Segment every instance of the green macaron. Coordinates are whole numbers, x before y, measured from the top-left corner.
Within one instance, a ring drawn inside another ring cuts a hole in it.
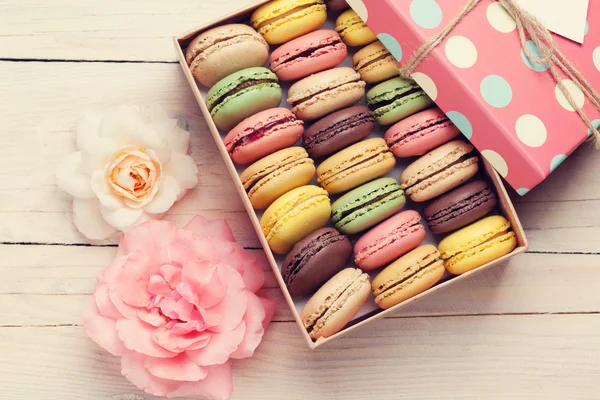
[[[385,177],[377,179],[358,187],[344,195],[332,204],[332,221],[338,230],[346,234],[356,234],[369,228],[386,219],[404,207],[406,200],[404,193],[399,184],[394,178]]]
[[[372,88],[367,94],[367,104],[372,111],[377,122],[381,125],[391,125],[407,117],[432,106],[433,102],[415,82],[398,77],[386,81]]]
[[[222,79],[211,88],[206,97],[207,106],[217,127],[223,130],[229,130],[245,119],[261,111],[279,106],[282,99],[282,91],[276,75],[268,69],[263,67],[253,67],[236,72]]]

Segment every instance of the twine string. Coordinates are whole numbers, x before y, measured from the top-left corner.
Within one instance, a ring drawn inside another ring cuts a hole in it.
[[[523,51],[531,62],[538,65],[545,64],[553,79],[569,104],[577,113],[589,129],[596,148],[600,150],[600,132],[587,115],[577,103],[561,78],[560,71],[577,86],[596,110],[600,111],[600,95],[566,57],[555,44],[550,32],[539,20],[519,6],[515,0],[497,0],[515,21]],[[446,27],[418,49],[407,63],[400,67],[399,71],[401,76],[409,79],[415,69],[476,6],[482,0],[469,0],[458,14]],[[528,40],[532,41],[537,48],[539,54],[533,54],[529,47],[525,45]]]

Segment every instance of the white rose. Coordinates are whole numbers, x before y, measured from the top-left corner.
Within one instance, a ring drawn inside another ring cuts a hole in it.
[[[90,239],[106,239],[118,230],[123,231],[132,226],[149,219],[157,219],[198,182],[198,169],[193,159],[188,155],[189,133],[179,127],[176,120],[169,118],[164,110],[157,106],[146,107],[122,106],[104,113],[88,113],[77,127],[77,150],[60,162],[56,174],[58,187],[75,197],[73,203],[74,223],[81,232]]]

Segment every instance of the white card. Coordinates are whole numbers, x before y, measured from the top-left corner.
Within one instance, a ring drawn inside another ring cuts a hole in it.
[[[585,31],[589,0],[518,0],[518,2],[525,10],[529,12],[541,21],[545,25],[548,30],[582,44],[583,42]]]

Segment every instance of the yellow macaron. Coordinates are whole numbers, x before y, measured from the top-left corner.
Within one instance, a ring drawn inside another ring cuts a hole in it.
[[[258,8],[252,15],[250,20],[252,27],[258,31],[270,45],[281,44],[315,30],[322,26],[327,18],[326,6],[323,0],[273,0]]]
[[[248,194],[250,201],[255,209],[265,209],[280,196],[293,189],[307,184],[311,181],[315,174],[316,170],[313,159],[309,158],[306,150],[300,146],[295,146],[278,151],[256,162],[248,167],[240,176],[242,183]]]
[[[394,168],[396,161],[395,157],[391,152],[384,139],[380,138],[372,138],[357,143],[333,155],[321,163],[317,169],[317,174],[320,185],[330,193],[334,194],[344,192],[354,188],[362,184],[384,175]]]
[[[374,42],[377,38],[373,31],[366,25],[354,10],[350,9],[340,15],[336,21],[336,30],[340,35],[345,44],[349,46],[363,46]]]
[[[400,258],[381,271],[375,278],[372,283],[372,290],[375,297],[375,301],[381,309],[388,309],[430,288],[438,282],[442,277],[444,273],[444,265],[439,252],[433,245],[428,244],[415,249]]]
[[[377,41],[357,51],[353,57],[353,67],[361,76],[362,80],[370,84],[378,83],[390,79],[399,75],[399,64],[386,47],[379,41]]]
[[[511,224],[504,216],[491,216],[476,222],[453,233],[442,240],[438,247],[447,270],[454,275],[459,275],[482,266],[512,252],[517,246],[516,234],[511,230]]]
[[[311,233],[327,225],[331,212],[330,200],[326,191],[314,185],[307,185],[294,189],[275,200],[267,209],[262,216],[260,222],[261,228],[272,251],[278,254],[287,254],[295,244]]]

